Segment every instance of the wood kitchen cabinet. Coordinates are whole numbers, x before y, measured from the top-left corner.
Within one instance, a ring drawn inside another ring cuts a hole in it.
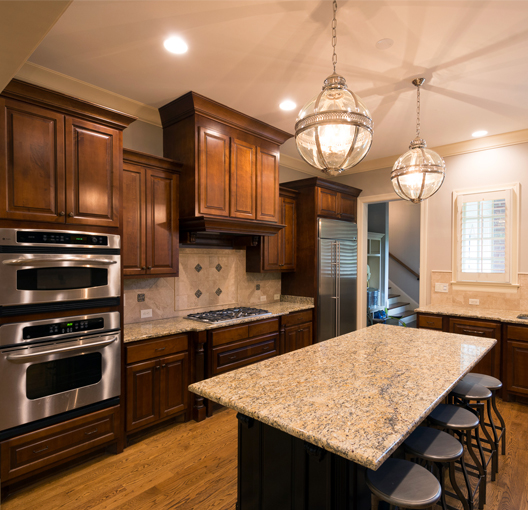
[[[126,346],[127,365],[126,372],[126,385],[127,389],[126,398],[126,432],[129,433],[178,415],[186,414],[186,419],[190,418],[188,402],[188,388],[190,377],[190,367],[188,350],[189,342],[187,334],[174,336],[134,343]]]
[[[317,212],[319,216],[338,219],[346,221],[356,222],[357,212],[357,200],[356,196],[349,195],[332,189],[328,189],[321,187],[317,187]]]
[[[505,326],[505,344],[504,349],[505,361],[504,366],[505,378],[504,385],[506,394],[512,394],[525,397],[528,396],[528,327],[509,324]]]
[[[123,273],[125,277],[152,276],[178,276],[179,231],[178,226],[179,169],[181,165],[173,161],[129,150],[123,150],[123,242],[122,255]]]
[[[287,315],[281,316],[281,354],[294,351],[298,349],[312,345],[313,341],[313,310],[304,310],[306,311],[294,312]]]
[[[3,91],[0,98],[0,218],[12,220],[19,220],[71,225],[87,225],[101,227],[119,227],[119,219],[122,131],[134,118],[45,89],[14,80]]]
[[[284,188],[280,188],[280,222],[286,226],[279,233],[273,236],[263,236],[257,246],[251,246],[246,248],[246,271],[251,272],[272,272],[295,271],[296,263],[296,243],[297,227],[296,198],[297,192]]]
[[[184,235],[181,242],[189,242],[195,234],[219,233],[241,235],[268,235],[276,233],[282,228],[278,222],[280,214],[279,197],[279,148],[291,135],[238,112],[195,93],[191,92],[160,108],[164,134],[164,155],[182,162],[180,213],[180,230]]]

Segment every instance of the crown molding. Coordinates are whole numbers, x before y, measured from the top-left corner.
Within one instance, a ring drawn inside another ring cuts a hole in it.
[[[430,148],[444,158],[459,155],[493,149],[519,144],[528,143],[528,129],[524,129],[518,131],[510,132],[478,138]],[[340,174],[341,176],[386,168],[392,168],[395,162],[403,152],[397,155],[362,162],[358,165],[350,170]]]
[[[98,104],[135,116],[139,120],[158,127],[162,127],[158,109],[140,102],[58,72],[31,62],[26,62],[17,73],[15,78],[22,81]]]

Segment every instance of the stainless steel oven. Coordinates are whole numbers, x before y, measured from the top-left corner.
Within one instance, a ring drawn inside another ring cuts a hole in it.
[[[90,307],[90,301],[94,301],[93,306],[110,306],[119,304],[120,288],[120,237],[116,235],[62,231],[7,229],[0,229],[0,280],[2,284],[2,292],[0,296],[0,315],[9,316],[61,309],[77,309]],[[60,306],[45,306],[53,303]]]
[[[121,379],[120,372],[121,347],[120,312],[103,313],[7,324],[0,326],[0,432],[119,396]]]

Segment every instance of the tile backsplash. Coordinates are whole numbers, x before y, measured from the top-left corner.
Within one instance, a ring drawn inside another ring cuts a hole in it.
[[[431,305],[458,305],[466,307],[473,306],[476,308],[482,308],[502,310],[528,310],[528,274],[519,274],[519,286],[516,292],[509,293],[501,292],[477,291],[471,291],[456,289],[451,285],[452,277],[452,273],[447,271],[431,271]],[[435,292],[435,283],[442,283],[448,285],[448,292]],[[480,305],[470,305],[469,300],[478,299]]]
[[[186,315],[195,312],[229,307],[239,303],[265,307],[265,303],[275,301],[275,296],[281,293],[281,273],[246,273],[245,264],[246,250],[201,249],[195,248],[180,248],[179,278],[126,279],[124,283],[124,316],[125,323],[131,323]],[[152,309],[152,317],[141,319],[141,310]]]

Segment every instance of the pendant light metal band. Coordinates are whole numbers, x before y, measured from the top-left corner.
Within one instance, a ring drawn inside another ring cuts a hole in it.
[[[336,31],[337,25],[336,12],[337,14],[337,1],[335,0],[333,2],[333,9],[332,32],[332,41],[333,53],[332,60],[333,68],[333,72],[336,73],[337,57],[336,49],[337,39]]]

